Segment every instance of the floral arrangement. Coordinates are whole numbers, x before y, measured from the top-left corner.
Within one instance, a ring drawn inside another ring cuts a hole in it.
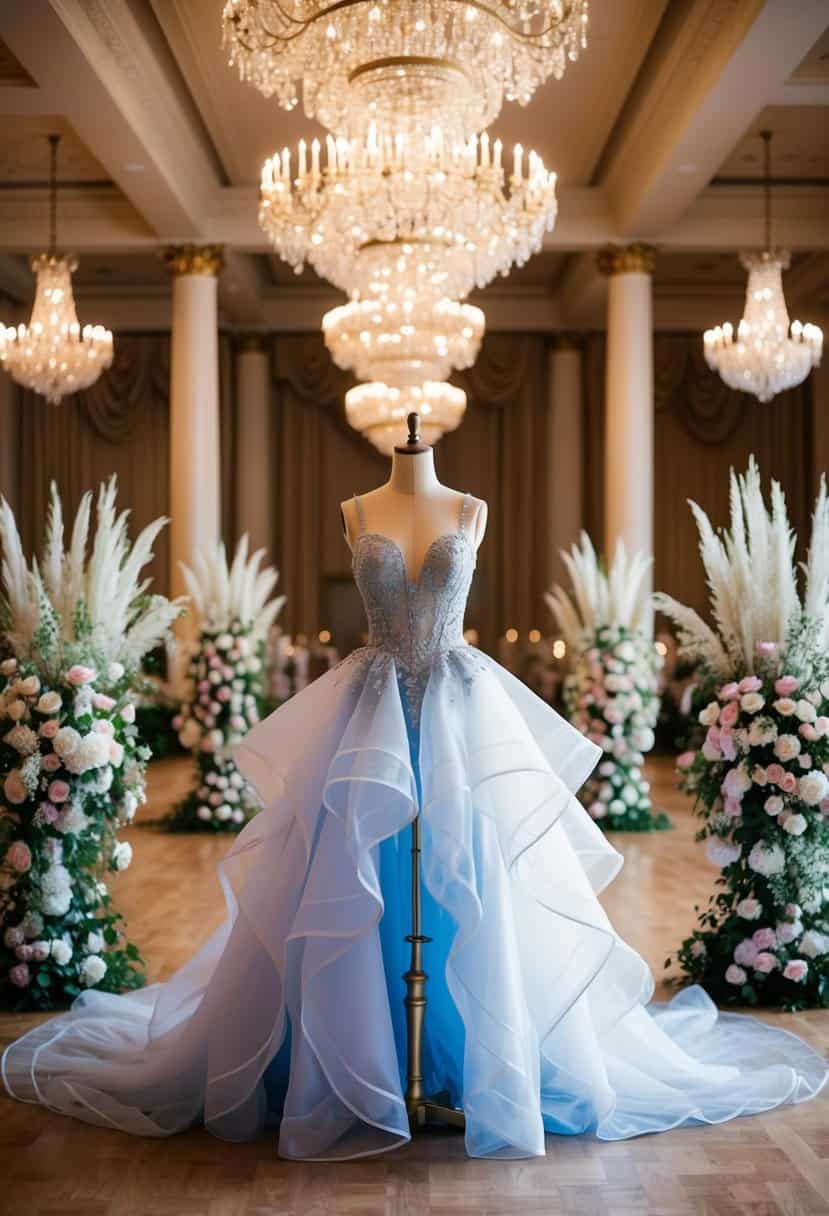
[[[86,560],[92,496],[85,495],[76,516],[69,551],[64,553],[61,503],[53,485],[43,562],[25,562],[14,517],[6,501],[0,502],[0,538],[4,552],[1,601],[3,646],[9,655],[0,665],[0,998],[15,1009],[50,1009],[75,997],[85,987],[114,992],[143,984],[138,949],[125,939],[121,918],[113,909],[105,878],[129,866],[133,849],[116,835],[144,800],[144,772],[150,751],[140,743],[130,691],[144,653],[155,645],[181,609],[162,596],[147,596],[139,574],[152,556],[152,543],[166,521],[156,520],[129,546],[126,513],[115,514],[116,481],[101,486],[91,558]]]
[[[193,569],[182,566],[186,584],[199,617],[199,638],[189,664],[190,696],[173,721],[183,747],[193,753],[195,763],[194,786],[163,823],[171,831],[238,831],[258,809],[232,759],[232,749],[258,720],[263,692],[262,672],[265,638],[285,599],[272,596],[279,574],[273,567],[262,568],[264,549],[249,556],[247,534],[241,540],[229,568],[223,544],[209,556],[199,555]]]
[[[752,458],[745,476],[731,476],[730,528],[718,536],[697,504],[691,504],[700,531],[700,549],[708,578],[713,629],[694,612],[665,595],[656,596],[657,605],[677,623],[682,650],[699,661],[706,703],[698,717],[705,734],[701,747],[678,757],[682,787],[693,795],[709,860],[720,869],[719,891],[699,917],[699,927],[682,944],[676,957],[688,981],[702,984],[717,1000],[798,1008],[829,1003],[829,508],[824,481],[817,500],[801,598],[784,496],[778,483],[771,483],[771,510],[766,508],[758,469]]]
[[[570,659],[570,670],[564,681],[564,706],[571,723],[606,752],[604,758],[579,795],[591,816],[605,829],[647,831],[671,826],[666,815],[653,813],[648,783],[643,774],[644,754],[655,745],[654,729],[659,714],[658,677],[660,658],[654,646],[651,604],[645,581],[653,560],[640,554],[629,557],[620,541],[609,572],[600,561],[587,534],[582,534],[580,545],[563,555],[572,584],[572,593],[557,585],[545,597],[561,629]]]

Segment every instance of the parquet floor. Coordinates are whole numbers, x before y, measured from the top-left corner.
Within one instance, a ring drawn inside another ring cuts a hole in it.
[[[271,1137],[244,1146],[219,1142],[200,1129],[166,1140],[143,1140],[92,1127],[0,1097],[0,1213],[4,1216],[330,1216],[645,1216],[821,1216],[829,1213],[829,1092],[817,1101],[713,1128],[679,1130],[612,1145],[583,1138],[549,1137],[546,1159],[511,1162],[469,1161],[457,1134],[431,1133],[402,1150],[373,1159],[340,1165],[305,1165],[278,1160]],[[189,956],[221,919],[222,906],[213,868],[226,843],[212,838],[167,836],[135,826],[130,833],[135,850],[135,863],[117,882],[117,899],[148,962],[150,979],[163,979]],[[693,842],[694,824],[683,798],[674,789],[669,761],[657,758],[649,767],[657,803],[673,814],[677,830],[640,838],[616,838],[626,857],[626,867],[606,896],[606,905],[620,932],[648,959],[658,977],[666,956],[692,924],[694,904],[706,900],[714,874]],[[187,764],[168,760],[153,767],[146,818],[158,816],[187,784]],[[829,1050],[829,1012],[766,1017]],[[4,1045],[34,1022],[32,1017],[0,1015],[0,1044]]]

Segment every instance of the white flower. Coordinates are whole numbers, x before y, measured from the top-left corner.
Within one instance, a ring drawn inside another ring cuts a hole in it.
[[[752,779],[742,766],[738,766],[729,770],[722,784],[722,790],[728,796],[739,799],[752,787]]]
[[[62,864],[56,864],[47,869],[41,877],[40,883],[43,911],[46,915],[61,916],[68,911],[71,903],[72,889],[71,874]]]
[[[53,749],[63,760],[73,753],[79,747],[81,740],[81,736],[73,727],[63,727],[58,731],[53,740]]]
[[[71,947],[64,939],[54,939],[51,943],[51,954],[57,964],[61,966],[68,964],[72,957],[73,952]]]
[[[732,864],[740,858],[741,854],[740,846],[727,843],[715,836],[708,838],[706,846],[706,857],[712,864],[721,869]]]
[[[742,709],[748,713],[756,713],[764,706],[765,700],[761,694],[757,692],[749,692],[741,696],[740,703]]]
[[[749,854],[748,863],[751,869],[766,877],[781,873],[785,867],[785,855],[782,848],[776,844],[768,846],[762,841],[757,841]]]
[[[800,814],[795,813],[788,816],[783,823],[783,829],[790,835],[795,836],[799,836],[803,834],[808,826],[806,817]]]
[[[35,707],[38,712],[45,715],[51,715],[57,713],[60,709],[62,705],[61,695],[54,691],[42,693]]]
[[[751,898],[747,898],[739,902],[736,907],[736,912],[739,917],[746,920],[753,920],[758,919],[762,911],[762,906],[758,900]]]
[[[216,640],[216,645],[217,649],[226,651],[231,649],[233,645],[233,637],[228,633],[222,633]]]
[[[796,921],[786,921],[778,922],[776,929],[776,933],[779,941],[783,944],[789,944],[797,940],[803,932],[803,923],[798,920]]]
[[[38,750],[39,741],[37,733],[27,726],[18,722],[5,736],[5,741],[19,753],[24,756],[28,756]]]
[[[102,958],[95,954],[93,954],[84,959],[81,967],[82,977],[85,986],[90,987],[94,986],[104,978],[107,968],[106,964]]]
[[[80,835],[89,825],[91,820],[76,803],[69,803],[64,807],[54,825],[57,831],[65,834]]]
[[[44,924],[43,918],[37,911],[29,911],[21,922],[20,927],[28,941],[39,936],[43,932]]]
[[[218,821],[227,821],[231,816],[232,812],[232,808],[225,803],[223,803],[217,807],[215,811],[215,816]]]
[[[794,759],[800,753],[801,747],[801,743],[797,736],[789,734],[783,734],[778,737],[774,745],[774,752],[779,759],[784,762]]]
[[[783,798],[777,795],[772,795],[764,801],[764,808],[767,814],[771,816],[776,816],[780,814],[784,807],[784,802]]]
[[[609,812],[614,815],[620,815],[625,813],[626,809],[626,804],[621,799],[615,798],[609,803],[608,808]]]
[[[634,732],[632,738],[632,743],[634,747],[643,752],[649,751],[653,748],[655,741],[655,737],[654,733],[651,729],[646,727]]]
[[[35,696],[40,692],[41,684],[40,680],[36,675],[32,675],[23,679],[19,682],[18,689],[19,693],[26,697],[31,697]]]
[[[718,720],[720,711],[720,706],[716,701],[712,701],[698,714],[698,721],[703,725],[708,727],[716,724]]]
[[[751,725],[748,734],[748,741],[751,746],[763,746],[774,742],[778,733],[776,724],[771,720],[767,718],[754,719]]]
[[[202,805],[197,809],[197,817],[204,821],[208,821],[212,819],[212,811],[208,806]]]
[[[814,958],[829,953],[829,934],[825,934],[814,930],[807,930],[803,935],[798,947],[799,953],[811,958]]]
[[[132,702],[126,702],[121,708],[119,712],[122,719],[125,723],[130,724],[134,723],[136,715],[135,706]]]
[[[112,859],[115,866],[116,870],[121,871],[126,869],[130,865],[133,854],[132,846],[128,842],[122,841],[116,844],[113,850]]]
[[[802,722],[814,722],[817,716],[815,707],[807,699],[802,699],[797,702],[795,712],[798,719]]]
[[[787,697],[777,699],[773,703],[773,708],[782,716],[795,716],[797,704],[792,698]]]
[[[829,796],[829,780],[821,770],[811,770],[801,777],[798,782],[798,795],[802,801],[811,806],[817,805]]]
[[[138,805],[138,801],[134,793],[128,791],[123,799],[122,812],[126,820],[130,821],[134,818]]]
[[[108,764],[110,756],[110,739],[104,734],[92,731],[82,738],[78,747],[65,758],[64,762],[69,771],[78,774],[83,774],[93,768],[97,768]]]
[[[86,951],[90,954],[97,954],[104,949],[104,939],[103,934],[97,931],[90,931],[87,936],[85,946]]]
[[[108,678],[112,683],[116,683],[121,680],[125,672],[124,666],[120,662],[114,661],[109,664],[107,671]]]

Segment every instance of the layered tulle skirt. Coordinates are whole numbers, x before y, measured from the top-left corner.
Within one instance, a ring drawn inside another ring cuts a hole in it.
[[[264,805],[218,866],[228,917],[203,948],[169,982],[123,996],[86,992],[71,1008],[12,1044],[2,1059],[3,1082],[12,1095],[94,1123],[141,1135],[166,1136],[201,1121],[218,1137],[244,1141],[277,1124],[282,1156],[317,1159],[350,1158],[389,1150],[406,1142],[404,984],[411,924],[410,827],[420,812],[428,990],[424,1075],[430,1089],[446,1089],[466,1114],[466,1149],[471,1155],[517,1157],[544,1153],[544,1131],[619,1139],[687,1124],[712,1123],[813,1097],[828,1077],[826,1063],[797,1037],[739,1015],[719,1014],[701,988],[686,989],[668,1005],[650,1005],[653,981],[645,962],[616,935],[596,896],[622,865],[619,856],[573,796],[596,762],[597,750],[516,679],[473,647],[440,654],[421,683],[406,680],[390,654],[365,648],[298,695],[249,734],[236,759]]]

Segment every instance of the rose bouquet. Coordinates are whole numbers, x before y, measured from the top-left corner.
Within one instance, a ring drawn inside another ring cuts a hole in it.
[[[657,676],[660,659],[654,645],[652,614],[645,582],[652,560],[638,554],[629,559],[621,541],[609,572],[603,568],[587,535],[582,533],[581,545],[562,555],[571,578],[572,593],[558,586],[545,596],[565,639],[571,666],[564,683],[565,708],[571,723],[604,750],[605,756],[579,795],[591,816],[605,829],[647,831],[671,826],[666,815],[653,813],[648,783],[643,774],[644,754],[654,746],[654,731],[659,711]]]
[[[118,828],[131,820],[144,797],[144,772],[149,753],[138,738],[130,689],[144,652],[156,644],[180,609],[164,597],[147,597],[137,581],[164,520],[156,521],[129,547],[125,514],[115,516],[115,479],[100,489],[92,557],[85,561],[92,495],[85,495],[76,518],[69,552],[64,554],[61,505],[53,486],[43,561],[25,564],[13,515],[5,502],[0,503],[0,539],[3,545],[3,640],[11,655],[0,664],[0,998],[16,1009],[50,1009],[73,998],[85,987],[117,992],[143,983],[138,950],[124,939],[121,919],[111,905],[106,876],[128,867],[132,846],[117,839]]]
[[[182,746],[194,753],[195,767],[193,788],[163,822],[170,831],[238,831],[258,809],[232,759],[232,749],[258,720],[263,691],[262,676],[265,638],[285,599],[271,596],[279,578],[275,568],[261,568],[264,550],[248,556],[248,537],[242,537],[230,568],[222,544],[209,559],[201,554],[192,570],[183,566],[186,583],[199,616],[200,633],[189,667],[190,695],[174,721]]]
[[[705,733],[701,748],[678,757],[681,784],[694,797],[709,860],[720,869],[719,890],[699,919],[699,926],[679,949],[678,961],[689,981],[702,984],[717,1000],[798,1008],[829,1003],[829,653],[829,503],[823,482],[817,501],[801,600],[784,497],[778,484],[772,483],[770,512],[765,505],[757,466],[752,460],[744,477],[732,476],[730,529],[718,537],[704,513],[692,503],[701,538],[701,552],[710,587],[713,629],[691,610],[664,595],[656,596],[658,606],[677,623],[683,651],[700,661],[707,701],[698,718]]]

